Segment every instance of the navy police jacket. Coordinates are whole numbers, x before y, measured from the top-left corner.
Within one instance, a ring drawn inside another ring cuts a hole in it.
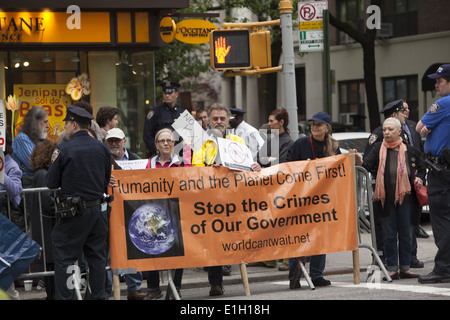
[[[148,113],[145,121],[143,139],[147,146],[151,155],[156,154],[155,137],[156,133],[160,130],[164,128],[170,128],[173,123],[185,110],[180,106],[176,105],[172,108],[165,103],[161,103],[163,104],[158,105],[152,110]]]
[[[363,158],[365,159],[366,155],[368,155],[374,147],[375,143],[382,142],[383,140],[383,133],[382,126],[380,126],[373,131],[369,137],[368,142],[365,148]],[[402,131],[400,135],[403,140],[406,144],[410,144],[410,141],[407,133],[403,127],[402,125]]]
[[[61,188],[61,196],[64,201],[68,197],[81,197],[81,199],[86,201],[97,200],[103,198],[110,180],[111,172],[111,157],[109,149],[104,144],[88,135],[87,130],[80,130],[74,134],[70,140],[59,145],[55,150],[52,156],[51,163],[46,178],[46,184],[50,189]]]

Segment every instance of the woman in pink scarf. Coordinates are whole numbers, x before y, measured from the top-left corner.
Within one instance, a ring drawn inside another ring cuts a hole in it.
[[[414,184],[422,186],[425,179],[425,165],[418,149],[404,143],[400,137],[401,129],[400,120],[393,118],[387,118],[383,124],[383,141],[375,144],[371,152],[366,156],[364,164],[358,155],[355,162],[363,166],[376,177],[374,196],[374,205],[379,204],[382,208],[379,215],[383,235],[384,251],[388,270],[392,279],[407,278],[417,278],[418,276],[410,271],[412,236],[413,227],[412,223],[413,197],[415,197]]]

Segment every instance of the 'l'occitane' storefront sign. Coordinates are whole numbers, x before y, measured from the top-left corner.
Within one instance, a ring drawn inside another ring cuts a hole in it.
[[[63,12],[0,12],[0,43],[9,43],[13,44],[22,43],[111,43],[110,26],[110,16],[108,12],[82,12],[82,28],[78,29],[69,29],[67,26],[67,19],[71,16]]]
[[[208,21],[197,19],[191,19],[179,22],[176,26],[176,33],[175,38],[180,41],[186,43],[195,44],[199,44],[209,42],[209,36],[211,31],[217,29],[215,25]]]
[[[166,17],[161,20],[160,25],[160,34],[162,39],[167,43],[172,42],[174,38],[182,42],[192,44],[200,44],[209,42],[209,35],[211,31],[218,28],[212,23],[208,21],[198,19],[194,19],[184,20],[179,22],[175,25],[174,21],[170,17]]]

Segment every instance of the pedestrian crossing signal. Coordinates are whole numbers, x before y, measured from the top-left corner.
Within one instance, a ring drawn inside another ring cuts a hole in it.
[[[210,37],[210,64],[212,68],[216,70],[239,69],[247,69],[252,67],[251,61],[250,42],[250,30],[212,30]]]

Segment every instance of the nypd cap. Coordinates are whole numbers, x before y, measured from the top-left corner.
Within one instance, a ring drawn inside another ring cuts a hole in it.
[[[169,93],[176,92],[180,86],[180,84],[176,82],[168,81],[164,81],[159,85],[161,86],[164,93]]]
[[[403,111],[407,110],[403,107],[403,101],[404,100],[401,99],[397,100],[387,103],[381,111],[385,116],[386,117],[390,116],[393,113],[399,111]]]
[[[235,108],[229,108],[231,114],[231,118],[229,119],[232,119],[236,117],[236,116],[243,115],[247,112],[241,109]]]
[[[89,112],[84,109],[83,108],[71,105],[67,105],[67,110],[66,117],[62,120],[65,121],[73,121],[82,124],[90,124],[91,120],[95,118],[89,113]]]
[[[450,64],[444,64],[440,66],[435,73],[427,75],[428,78],[435,79],[443,77],[448,78],[450,78]]]

